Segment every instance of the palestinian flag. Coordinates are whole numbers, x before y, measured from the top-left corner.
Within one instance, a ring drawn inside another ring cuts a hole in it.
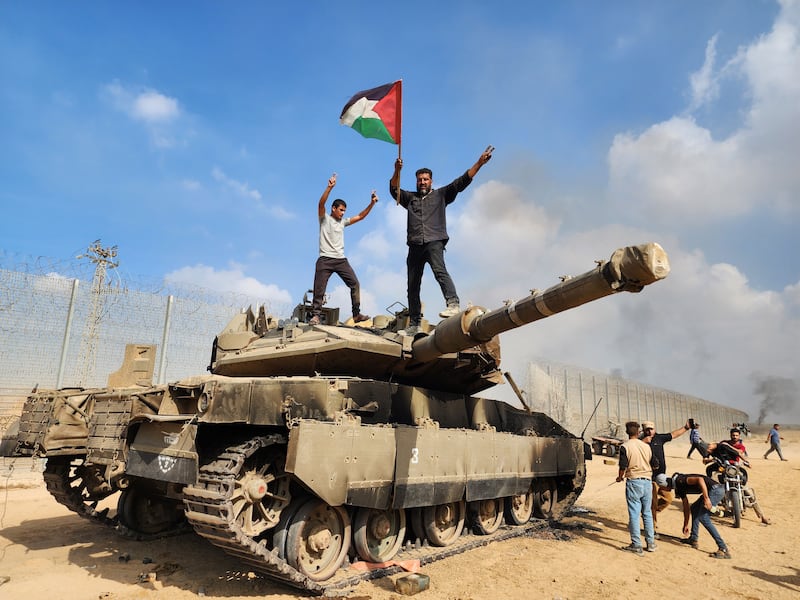
[[[356,93],[343,108],[340,118],[340,123],[351,127],[367,138],[373,138],[396,144],[400,144],[401,130],[401,111],[402,79],[398,81]]]

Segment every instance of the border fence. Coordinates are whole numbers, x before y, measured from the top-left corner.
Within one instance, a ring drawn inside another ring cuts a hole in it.
[[[537,360],[529,364],[527,376],[528,403],[532,409],[547,413],[577,436],[586,428],[586,439],[596,434],[609,435],[614,425],[618,425],[617,437],[625,438],[624,422],[632,420],[654,422],[658,433],[670,432],[680,427],[691,417],[701,424],[701,436],[707,441],[716,441],[728,438],[732,423],[745,423],[748,419],[747,413],[695,397],[575,366],[570,366],[544,360]]]

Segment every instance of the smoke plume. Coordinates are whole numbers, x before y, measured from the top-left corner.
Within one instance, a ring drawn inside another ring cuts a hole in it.
[[[762,397],[760,403],[757,424],[762,424],[768,415],[776,415],[790,412],[797,402],[799,386],[797,381],[792,379],[774,376],[767,376],[756,373],[751,376],[754,381],[754,394]]]

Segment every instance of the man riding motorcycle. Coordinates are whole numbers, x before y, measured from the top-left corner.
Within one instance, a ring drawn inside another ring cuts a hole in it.
[[[739,464],[743,462],[747,467],[751,466],[747,460],[748,456],[746,448],[741,439],[741,432],[739,428],[735,427],[730,429],[730,438],[719,443],[714,450],[711,450],[711,454],[715,454],[715,451],[723,451],[730,447],[736,450],[736,452],[726,452],[721,458],[730,463],[735,464]],[[763,524],[770,525],[770,520],[766,518],[761,510],[757,500],[755,492],[747,483],[746,478],[742,484],[742,492],[744,496],[745,505],[752,508]],[[705,463],[714,462],[713,458],[709,456],[704,459]],[[708,471],[714,471],[710,467]]]

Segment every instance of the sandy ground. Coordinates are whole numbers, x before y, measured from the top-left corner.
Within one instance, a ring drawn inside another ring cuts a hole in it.
[[[718,528],[731,549],[733,560],[715,560],[707,554],[716,548],[712,539],[701,527],[699,551],[680,544],[682,515],[678,500],[660,516],[658,551],[639,557],[619,550],[629,542],[623,484],[612,484],[618,468],[597,457],[588,464],[588,486],[576,505],[585,511],[566,519],[554,539],[523,538],[501,542],[425,566],[422,571],[430,577],[431,588],[418,595],[428,600],[544,598],[548,599],[621,598],[655,594],[699,600],[707,598],[796,599],[800,593],[800,511],[797,500],[800,489],[800,430],[785,431],[784,454],[790,461],[781,463],[774,453],[767,462],[761,458],[767,447],[760,432],[745,440],[753,458],[749,478],[772,525],[761,525],[751,510],[746,512],[741,529],[731,528],[731,519],[717,519]],[[163,598],[287,599],[306,596],[241,570],[235,561],[192,534],[153,542],[134,542],[120,538],[109,530],[84,521],[56,503],[43,487],[40,474],[27,463],[17,462],[9,475],[9,458],[0,471],[0,598],[56,599],[63,600],[111,599],[116,600]],[[704,472],[700,459],[686,460],[688,446],[683,437],[666,446],[669,472]],[[393,589],[394,576],[360,584],[349,596],[354,600],[402,598]],[[139,574],[156,571],[156,582],[139,582]],[[119,558],[129,554],[127,563]]]

